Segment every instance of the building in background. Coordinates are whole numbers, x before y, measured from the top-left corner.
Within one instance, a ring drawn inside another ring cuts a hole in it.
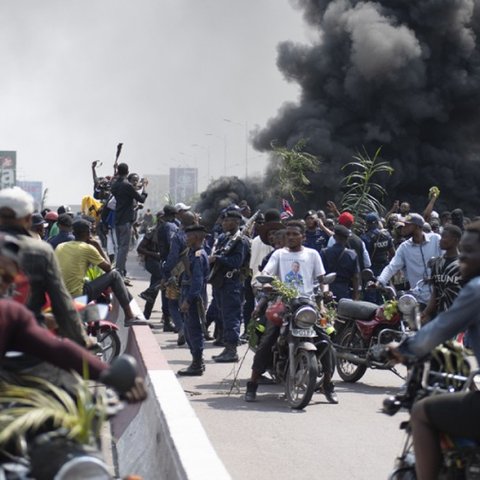
[[[198,190],[198,168],[170,168],[169,190],[170,192],[172,203],[182,202],[187,203],[193,200],[197,194]]]
[[[148,179],[148,185],[146,190],[148,194],[144,207],[141,213],[149,209],[154,213],[162,209],[165,204],[168,203],[169,193],[169,175],[151,175],[145,174],[144,177]]]
[[[12,187],[16,185],[16,151],[0,151],[0,189]]]
[[[24,190],[30,194],[34,198],[35,202],[35,208],[37,211],[41,209],[43,190],[43,183],[40,181],[35,181],[17,180],[16,185]]]

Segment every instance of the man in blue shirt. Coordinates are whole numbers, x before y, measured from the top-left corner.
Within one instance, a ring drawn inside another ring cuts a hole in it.
[[[317,213],[313,210],[309,210],[304,217],[305,223],[306,225],[304,246],[315,249],[320,253],[322,249],[326,247],[329,239],[333,232],[332,232],[325,227],[321,219],[317,218]]]
[[[72,232],[72,226],[73,222],[72,218],[69,214],[65,213],[59,216],[57,222],[59,229],[59,233],[53,237],[48,239],[48,243],[55,249],[59,244],[74,240],[75,238]]]

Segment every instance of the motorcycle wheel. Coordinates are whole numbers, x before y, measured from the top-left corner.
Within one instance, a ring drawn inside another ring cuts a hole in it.
[[[356,365],[346,360],[337,357],[337,371],[342,380],[349,383],[357,382],[365,373],[368,368],[364,365]],[[351,348],[355,349],[364,348],[364,343],[358,331],[354,328],[346,328],[339,336],[338,341],[338,345],[347,349]]]
[[[302,409],[307,406],[311,399],[315,389],[318,373],[318,362],[314,351],[299,350],[295,357],[295,373],[293,381],[290,377],[289,370],[287,370],[285,384],[286,398],[291,408],[296,409]]]
[[[100,352],[100,356],[103,361],[107,363],[111,363],[120,353],[121,346],[121,342],[117,331],[112,329],[98,333],[100,334],[97,337],[97,343],[101,348]]]
[[[387,480],[416,480],[417,476],[416,478],[415,468],[411,466],[405,466],[403,467],[399,467],[394,470],[390,475]]]

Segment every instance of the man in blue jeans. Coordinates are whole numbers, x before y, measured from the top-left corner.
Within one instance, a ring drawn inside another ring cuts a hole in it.
[[[140,194],[128,180],[129,169],[127,163],[120,163],[117,168],[118,179],[112,184],[111,191],[116,200],[115,221],[115,229],[117,240],[117,249],[116,268],[124,278],[126,274],[126,261],[129,249],[131,234],[131,229],[135,216],[135,202],[144,203],[147,197],[145,190],[147,183],[146,179],[143,183],[143,189]]]

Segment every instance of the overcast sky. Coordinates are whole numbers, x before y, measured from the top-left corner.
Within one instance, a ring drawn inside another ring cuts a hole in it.
[[[167,174],[170,166],[199,166],[200,187],[205,187],[207,179],[207,148],[210,152],[210,175],[216,177],[224,173],[225,145],[227,152],[227,174],[242,176],[245,172],[245,123],[251,128],[273,116],[284,101],[297,99],[298,87],[285,81],[276,67],[276,46],[282,39],[304,41],[307,35],[300,13],[285,0],[0,0],[0,53],[2,64],[0,83],[0,150],[17,150],[18,179],[41,180],[49,190],[47,204],[79,204],[82,196],[91,190],[90,163],[96,159],[103,160],[102,174],[110,174],[118,141],[125,143],[121,158],[140,174]],[[262,171],[266,161],[249,147],[249,173]],[[237,123],[226,123],[225,118]]]

